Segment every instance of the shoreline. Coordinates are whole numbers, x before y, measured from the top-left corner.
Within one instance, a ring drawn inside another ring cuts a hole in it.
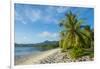
[[[31,55],[23,58],[15,61],[15,65],[26,65],[39,64],[45,64],[58,63],[62,63],[75,62],[89,61],[93,61],[95,59],[88,57],[90,56],[84,56],[75,60],[70,59],[70,58],[67,53],[62,53],[60,50],[60,48],[55,48],[57,49],[53,49],[51,50],[45,51],[37,55]]]
[[[32,54],[20,59],[16,60],[15,61],[15,65],[24,65],[35,64],[40,63],[41,60],[44,59],[49,56],[60,50],[58,47],[57,49],[53,49],[51,50],[45,51],[37,55],[32,55]]]

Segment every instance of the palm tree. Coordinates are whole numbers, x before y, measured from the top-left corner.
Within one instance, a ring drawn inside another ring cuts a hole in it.
[[[61,49],[63,45],[64,37],[65,35],[63,31],[61,31],[60,34],[61,40],[60,38],[59,45]]]
[[[82,33],[87,34],[85,36],[89,38],[86,38],[85,42],[86,41],[87,44],[87,47],[86,48],[90,48],[92,45],[94,39],[94,35],[93,34],[94,32],[93,33],[89,25],[84,26],[84,32]],[[85,33],[84,32],[85,32]]]
[[[60,23],[59,25],[61,25],[59,26],[63,28],[63,31],[61,33],[61,38],[59,42],[60,43],[60,47],[64,50],[66,50],[72,47],[84,47],[82,46],[86,45],[85,38],[86,40],[85,36],[86,37],[82,31],[83,31],[81,27],[81,26],[83,22],[83,20],[77,18],[77,16],[70,11],[70,12],[67,13],[65,17]]]

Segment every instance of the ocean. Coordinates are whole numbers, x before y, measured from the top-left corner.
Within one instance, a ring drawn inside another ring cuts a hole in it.
[[[29,47],[31,46],[27,47],[29,46],[24,47],[16,46],[15,48],[15,52],[14,57],[15,55],[15,60],[18,59],[31,55],[31,54],[34,55],[40,54],[42,51],[39,49],[35,47]]]

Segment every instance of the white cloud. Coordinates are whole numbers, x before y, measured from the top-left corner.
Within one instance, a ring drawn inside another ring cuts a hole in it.
[[[58,13],[62,13],[70,9],[69,7],[65,7],[61,6],[60,7],[48,6],[48,9],[46,9],[47,12],[51,14],[54,12]]]
[[[46,10],[44,10],[48,13],[51,13],[52,15],[52,13],[55,9],[56,8],[52,6],[48,6]]]
[[[65,7],[60,7],[48,6],[48,9],[44,10],[49,14],[45,16],[44,15],[43,20],[44,20],[46,24],[51,24],[49,23],[57,24],[60,23],[58,22],[60,21],[53,17],[59,15],[59,13],[63,13],[70,9],[71,8]],[[55,14],[54,15],[54,13],[55,13]]]
[[[29,20],[30,20],[34,23],[39,20],[45,21],[41,23],[51,24],[49,23],[55,23],[56,25],[57,20],[51,15],[53,14],[50,14],[44,15],[44,12],[39,10],[38,8],[38,10],[34,10],[30,11],[30,14],[28,10],[25,11],[25,14]]]
[[[50,12],[45,14],[47,15],[44,15],[44,12],[38,9],[33,10],[35,9],[31,9],[31,11],[27,9],[26,9],[23,11],[24,15],[22,16],[23,15],[19,15],[21,14],[16,11],[15,10],[15,15],[17,21],[18,19],[21,23],[25,24],[30,23],[37,23],[35,22],[41,20],[45,22],[41,22],[47,24],[53,23],[54,24],[58,24],[58,21],[55,17],[54,19],[54,15],[53,13],[56,12],[57,14],[55,14],[56,15],[59,13],[62,13],[66,11],[67,10],[69,9],[66,7],[58,7],[48,6],[48,8],[44,11]],[[27,22],[27,20],[30,20],[32,22]]]
[[[46,31],[43,32],[42,32],[38,35],[45,37],[47,37],[51,35],[52,34]]]
[[[16,11],[15,12],[15,20],[20,21],[20,23],[24,24],[28,24],[27,23],[20,14]]]
[[[70,8],[62,7],[58,7],[57,10],[58,13],[62,13],[68,10]]]
[[[27,24],[27,20],[31,20],[33,23],[37,21],[42,18],[42,15],[40,10],[32,10],[30,11],[26,9],[23,13],[24,13],[24,16],[22,16],[19,12],[15,11],[15,20],[20,21],[20,23],[25,24]],[[27,19],[25,19],[26,16]]]
[[[50,23],[54,24],[58,24],[58,20],[51,15],[46,15],[48,16],[45,16],[41,19],[44,20],[44,23],[48,24],[52,24]]]
[[[40,37],[46,37],[53,38],[58,37],[58,33],[53,33],[46,31],[42,32],[38,34]]]
[[[32,11],[26,10],[25,13],[26,17],[33,22],[35,22],[39,20],[39,18],[40,20],[42,15],[40,10],[30,10]]]
[[[22,18],[16,10],[14,14],[15,14],[15,20],[20,20],[18,21],[22,20]]]
[[[32,14],[32,21],[36,21],[40,19],[41,17],[41,13],[38,9],[38,11],[33,11]]]
[[[29,36],[24,36],[22,37],[21,37],[20,41],[24,43],[31,43],[32,42],[31,38],[27,37]]]
[[[53,33],[52,37],[58,37],[58,33]]]
[[[39,33],[38,36],[40,39],[43,39],[43,41],[48,40],[52,41],[59,40],[59,34],[55,32],[54,33],[46,31]]]
[[[26,23],[23,19],[22,22],[23,24],[27,24],[27,21]]]
[[[47,16],[46,16],[43,18],[46,23],[48,24],[52,22],[53,22],[53,18],[49,15]]]

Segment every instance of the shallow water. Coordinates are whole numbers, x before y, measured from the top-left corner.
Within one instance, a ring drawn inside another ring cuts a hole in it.
[[[35,47],[21,47],[17,46],[19,47],[15,47],[15,59],[17,59],[33,54],[31,55],[36,55],[42,52],[43,51],[39,51],[41,50]]]

